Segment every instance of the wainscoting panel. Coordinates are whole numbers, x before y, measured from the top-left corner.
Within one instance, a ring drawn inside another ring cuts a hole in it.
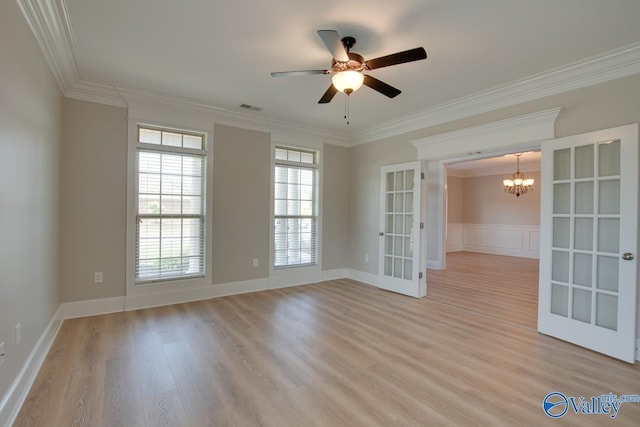
[[[455,223],[448,224],[447,241],[447,252],[465,251],[539,259],[539,226],[490,224],[465,224]]]

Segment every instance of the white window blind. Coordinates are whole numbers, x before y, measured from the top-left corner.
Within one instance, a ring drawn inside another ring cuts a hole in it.
[[[206,157],[204,135],[178,132],[178,131],[139,127],[138,137],[136,170],[137,180],[135,271],[136,283],[205,276],[205,176]]]
[[[279,267],[312,265],[317,263],[317,226],[318,220],[317,209],[317,189],[318,171],[317,154],[313,152],[277,147],[275,153],[274,190],[274,266]]]

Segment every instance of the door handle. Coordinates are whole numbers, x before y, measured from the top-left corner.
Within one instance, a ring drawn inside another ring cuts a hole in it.
[[[384,236],[384,232],[379,232],[379,236]]]
[[[634,259],[634,255],[632,253],[628,252],[624,253],[621,257],[623,260],[629,261]]]

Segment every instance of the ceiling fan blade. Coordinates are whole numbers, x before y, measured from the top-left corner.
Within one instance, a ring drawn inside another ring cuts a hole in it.
[[[318,30],[317,32],[320,37],[335,60],[342,62],[346,62],[350,60],[349,59],[347,52],[337,31],[333,30]]]
[[[383,94],[390,98],[393,98],[401,93],[400,90],[385,83],[373,77],[368,75],[364,75],[364,79],[363,84]]]
[[[422,47],[417,48],[369,60],[365,62],[366,69],[370,70],[419,60],[426,59],[427,55],[425,49]]]
[[[327,90],[318,102],[320,104],[328,103],[331,101],[338,91],[332,84]]]
[[[294,71],[276,72],[272,72],[271,75],[273,77],[286,77],[301,76],[321,74],[330,74],[332,70],[328,70],[308,70]]]

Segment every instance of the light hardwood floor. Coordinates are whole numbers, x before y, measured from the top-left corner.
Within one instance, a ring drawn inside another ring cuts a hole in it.
[[[418,300],[390,293],[349,280],[336,280],[317,284],[190,303],[65,321],[15,425],[67,426],[72,425],[101,426],[256,426],[437,426],[441,425],[486,426],[599,425],[640,426],[640,404],[623,404],[617,419],[569,413],[556,421],[545,416],[541,408],[543,396],[556,389],[570,396],[595,396],[607,393],[640,393],[640,367],[627,364],[536,333],[534,316],[536,271],[530,260],[462,254],[448,257],[449,273],[428,271],[429,297]]]

